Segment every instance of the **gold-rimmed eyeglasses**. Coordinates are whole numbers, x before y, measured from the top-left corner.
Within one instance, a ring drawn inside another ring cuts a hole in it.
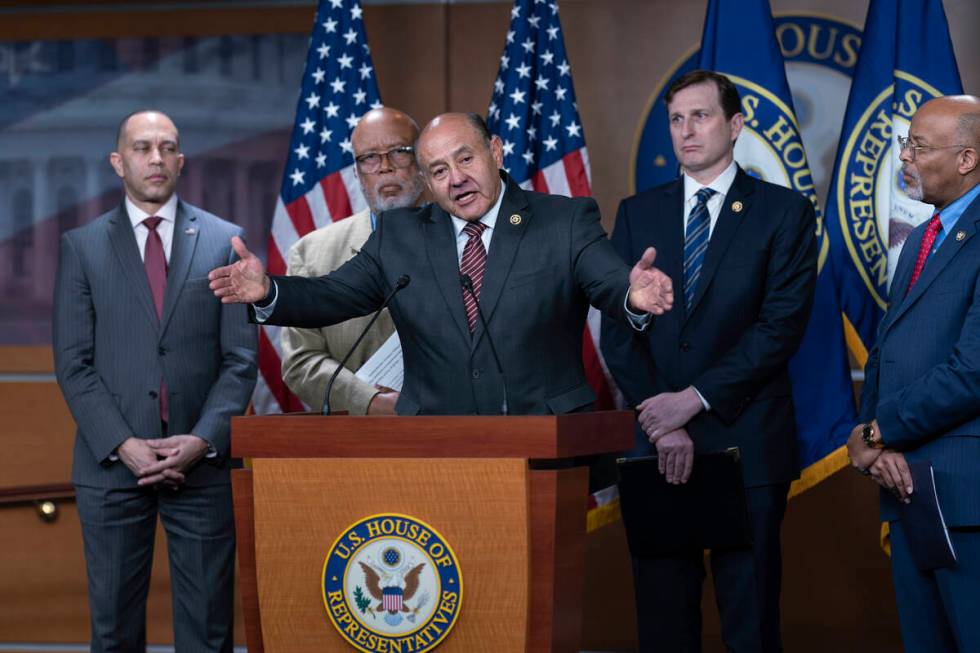
[[[915,144],[910,137],[897,136],[901,152],[909,151],[910,160],[915,161],[918,150],[924,150],[949,149],[956,148],[963,149],[970,146],[963,144],[943,145],[939,146],[919,145]]]
[[[414,163],[415,159],[414,148],[411,146],[400,146],[384,152],[368,153],[356,157],[355,160],[357,167],[360,172],[369,174],[377,172],[380,168],[383,157],[387,158],[390,165],[396,168],[404,168]]]

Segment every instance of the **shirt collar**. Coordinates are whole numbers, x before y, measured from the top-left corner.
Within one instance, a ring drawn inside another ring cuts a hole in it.
[[[686,173],[683,174],[684,184],[684,197],[686,203],[690,203],[696,194],[701,188],[706,187],[711,188],[718,196],[722,197],[726,196],[735,178],[738,168],[734,159],[727,168],[708,184],[702,184],[691,177]]]
[[[940,221],[942,225],[944,233],[949,234],[956,224],[959,218],[980,194],[980,184],[977,184],[969,191],[951,203],[940,212]]]
[[[502,180],[501,183],[499,195],[496,201],[489,211],[479,219],[489,230],[493,230],[495,225],[506,189],[506,182]],[[458,239],[468,221],[458,217],[451,215],[451,218],[456,238]]]
[[[143,220],[151,215],[145,212],[134,204],[127,195],[125,199],[125,206],[133,228],[135,228],[143,222]],[[170,198],[154,215],[165,221],[175,222],[177,203],[178,201],[175,193]]]

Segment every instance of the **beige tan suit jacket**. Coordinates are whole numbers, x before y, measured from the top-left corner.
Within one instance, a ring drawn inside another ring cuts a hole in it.
[[[281,330],[281,344],[283,352],[282,373],[285,382],[292,392],[314,410],[320,409],[328,380],[370,319],[370,315],[352,319],[333,326],[316,329],[286,327]],[[288,274],[311,277],[326,275],[354,256],[371,234],[371,217],[367,209],[350,217],[309,233],[291,246],[288,256]],[[347,368],[340,373],[331,391],[330,404],[332,411],[346,410],[352,415],[364,415],[377,390],[373,386],[358,379],[354,374],[387,339],[396,329],[386,308],[347,362]]]

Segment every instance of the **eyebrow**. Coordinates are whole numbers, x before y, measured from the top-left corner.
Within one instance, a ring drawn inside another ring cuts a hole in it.
[[[458,157],[462,153],[465,151],[472,151],[473,148],[467,144],[462,144],[457,149],[450,153],[449,158],[454,159]],[[437,165],[444,164],[444,159],[438,159],[426,165],[426,167],[430,170]]]

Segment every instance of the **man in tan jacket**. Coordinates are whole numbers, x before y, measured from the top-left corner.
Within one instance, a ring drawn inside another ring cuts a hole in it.
[[[419,132],[416,122],[405,113],[386,107],[369,111],[360,120],[352,135],[356,171],[368,208],[349,217],[307,234],[290,248],[288,256],[288,274],[313,277],[328,274],[354,256],[372,233],[378,215],[387,210],[416,206],[424,188],[416,162],[413,148]],[[328,380],[371,317],[365,316],[320,329],[284,328],[281,334],[283,378],[289,389],[314,410],[320,407]],[[399,393],[365,383],[354,374],[396,330],[386,308],[349,359],[346,369],[341,371],[331,390],[330,404],[333,411],[347,410],[351,415],[393,414]]]

